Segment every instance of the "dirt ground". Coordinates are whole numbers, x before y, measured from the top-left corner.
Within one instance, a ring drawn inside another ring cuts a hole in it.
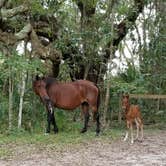
[[[25,153],[25,151],[21,152],[23,147],[17,148],[17,151],[13,158],[5,159],[0,159],[0,166],[93,166],[151,166],[166,166],[166,131],[158,131],[157,133],[153,132],[146,132],[145,137],[143,142],[135,142],[133,146],[128,142],[123,142],[121,138],[114,140],[110,138],[106,140],[102,141],[102,139],[98,139],[94,141],[87,142],[80,145],[73,145],[73,147],[66,147],[62,150],[55,150],[54,148],[48,151],[42,149],[37,149],[34,147],[29,145],[25,145],[24,149],[31,149],[31,153]]]

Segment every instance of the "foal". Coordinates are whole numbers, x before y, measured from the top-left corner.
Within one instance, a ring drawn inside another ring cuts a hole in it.
[[[125,116],[127,125],[127,129],[126,134],[124,140],[125,142],[128,139],[129,129],[131,133],[131,144],[135,143],[134,142],[133,133],[133,122],[135,122],[137,130],[136,140],[138,139],[139,135],[139,130],[141,130],[141,141],[143,138],[143,124],[141,116],[140,109],[138,105],[130,105],[129,99],[129,95],[123,95],[122,98],[122,108],[124,111]]]

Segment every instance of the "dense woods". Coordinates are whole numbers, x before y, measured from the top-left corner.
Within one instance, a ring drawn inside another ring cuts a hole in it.
[[[79,79],[86,79],[95,83],[100,87],[101,93],[101,98],[100,113],[105,127],[115,126],[121,123],[121,118],[120,97],[123,92],[133,94],[151,94],[162,95],[166,94],[166,27],[166,19],[165,15],[166,11],[166,2],[163,0],[122,0],[118,1],[112,0],[11,0],[0,0],[0,100],[0,132],[15,131],[19,128],[21,130],[31,132],[41,132],[45,129],[46,117],[45,107],[34,93],[32,87],[32,82],[36,74],[43,76],[51,76],[62,82],[73,81]],[[139,103],[141,107],[145,124],[164,124],[166,121],[166,99],[140,99],[132,99],[132,103]],[[56,110],[56,118],[61,131],[68,131],[78,129],[82,123],[79,108],[74,113],[68,113],[60,110]],[[74,117],[77,122],[72,123]],[[65,125],[71,121],[70,125]]]

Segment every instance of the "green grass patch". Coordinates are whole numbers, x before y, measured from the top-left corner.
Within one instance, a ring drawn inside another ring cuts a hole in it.
[[[110,143],[118,139],[121,139],[125,132],[125,130],[121,128],[122,129],[116,128],[112,128],[114,129],[110,129],[102,130],[100,136],[95,136],[95,132],[93,129],[93,131],[89,129],[86,133],[82,134],[77,130],[73,130],[70,132],[61,132],[61,131],[57,134],[52,133],[48,135],[44,135],[44,133],[37,133],[31,134],[27,132],[23,131],[18,132],[9,134],[0,134],[0,159],[7,159],[19,156],[26,155],[26,156],[33,153],[39,153],[43,151],[48,153],[52,151],[65,151],[66,149],[75,148],[80,148],[86,144],[88,145],[89,144],[94,143],[98,141],[103,142],[108,142]],[[154,128],[152,129],[150,128],[145,130],[146,133],[151,133],[159,131],[159,129]]]
[[[9,155],[10,157],[12,155],[12,151],[8,148],[6,150],[5,146],[3,149],[1,146],[0,151],[0,159],[7,159]]]
[[[76,148],[85,144],[90,143],[96,141],[110,141],[115,139],[119,137],[122,131],[118,130],[108,130],[106,131],[102,131],[100,135],[101,136],[95,136],[95,131],[89,131],[83,134],[79,133],[79,131],[65,132],[59,132],[58,134],[54,134],[44,135],[44,133],[32,134],[30,134],[26,132],[11,134],[1,134],[0,137],[0,158],[9,158],[18,154],[21,149],[21,155],[24,154],[28,155],[28,153],[32,153],[32,151],[48,151],[52,150],[61,151],[65,150],[67,148]]]
[[[84,142],[84,140],[95,140],[99,138],[102,139],[107,136],[116,137],[120,134],[121,130],[106,130],[108,131],[101,132],[100,136],[96,137],[95,135],[95,131],[87,131],[87,132],[83,134],[79,133],[79,131],[75,132],[76,131],[68,132],[60,132],[57,134],[52,133],[48,135],[44,135],[44,133],[34,134],[30,134],[27,132],[20,133],[16,134],[1,134],[0,137],[0,145],[10,143],[24,143],[39,144],[37,143],[43,144],[47,144],[51,143],[58,144],[79,143]]]

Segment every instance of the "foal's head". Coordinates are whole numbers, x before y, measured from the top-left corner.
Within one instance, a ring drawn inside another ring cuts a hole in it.
[[[122,108],[123,110],[127,110],[129,107],[129,95],[123,95],[122,98]]]

